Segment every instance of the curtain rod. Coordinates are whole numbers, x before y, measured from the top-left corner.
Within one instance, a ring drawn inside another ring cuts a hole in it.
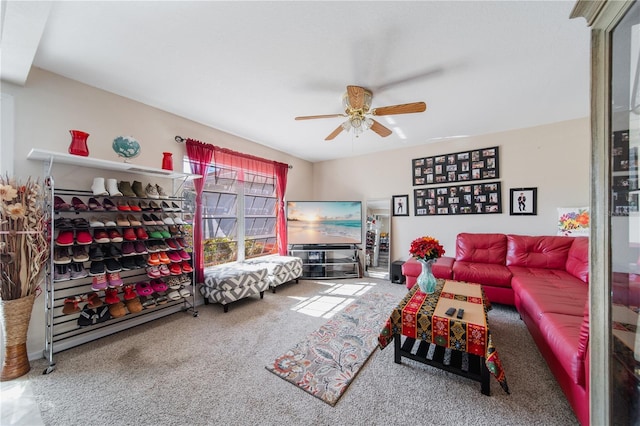
[[[185,143],[187,139],[186,139],[182,137],[177,135],[174,139],[177,143]],[[288,165],[289,170],[290,169],[293,169],[293,167],[292,165]]]

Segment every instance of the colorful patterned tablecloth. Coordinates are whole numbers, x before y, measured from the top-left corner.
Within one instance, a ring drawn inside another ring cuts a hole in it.
[[[492,308],[485,296],[480,285],[439,279],[436,290],[433,294],[428,295],[420,291],[417,285],[413,287],[391,314],[379,336],[379,345],[382,350],[393,340],[394,334],[401,334],[411,338],[418,339],[444,347],[484,357],[487,368],[498,381],[505,392],[509,391],[504,371],[490,333],[487,321],[487,312]],[[463,319],[446,316],[445,311],[451,307],[465,310]]]

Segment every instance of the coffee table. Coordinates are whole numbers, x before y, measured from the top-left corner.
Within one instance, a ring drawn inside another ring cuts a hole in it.
[[[402,357],[411,359],[480,382],[482,395],[490,395],[490,374],[494,375],[505,392],[510,393],[504,371],[490,333],[486,314],[491,307],[482,290],[481,285],[439,279],[434,293],[428,295],[420,291],[416,284],[392,312],[379,336],[379,346],[383,349],[394,339],[394,362],[400,364]],[[464,308],[464,315],[462,319],[458,319],[455,314],[451,317],[445,313],[451,306],[457,311]]]

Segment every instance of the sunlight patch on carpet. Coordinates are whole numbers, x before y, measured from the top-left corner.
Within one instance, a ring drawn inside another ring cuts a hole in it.
[[[334,406],[378,345],[378,337],[382,327],[394,307],[399,301],[397,297],[386,293],[367,293],[348,305],[325,324],[291,349],[275,359],[273,363],[266,366],[268,370],[327,403]]]

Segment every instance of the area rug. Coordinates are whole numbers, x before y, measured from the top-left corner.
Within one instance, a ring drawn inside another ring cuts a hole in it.
[[[366,293],[333,317],[333,318],[294,347],[275,359],[273,364],[265,366],[268,370],[327,403],[334,406],[377,347],[379,334],[392,309],[399,301],[397,297],[386,293]]]

